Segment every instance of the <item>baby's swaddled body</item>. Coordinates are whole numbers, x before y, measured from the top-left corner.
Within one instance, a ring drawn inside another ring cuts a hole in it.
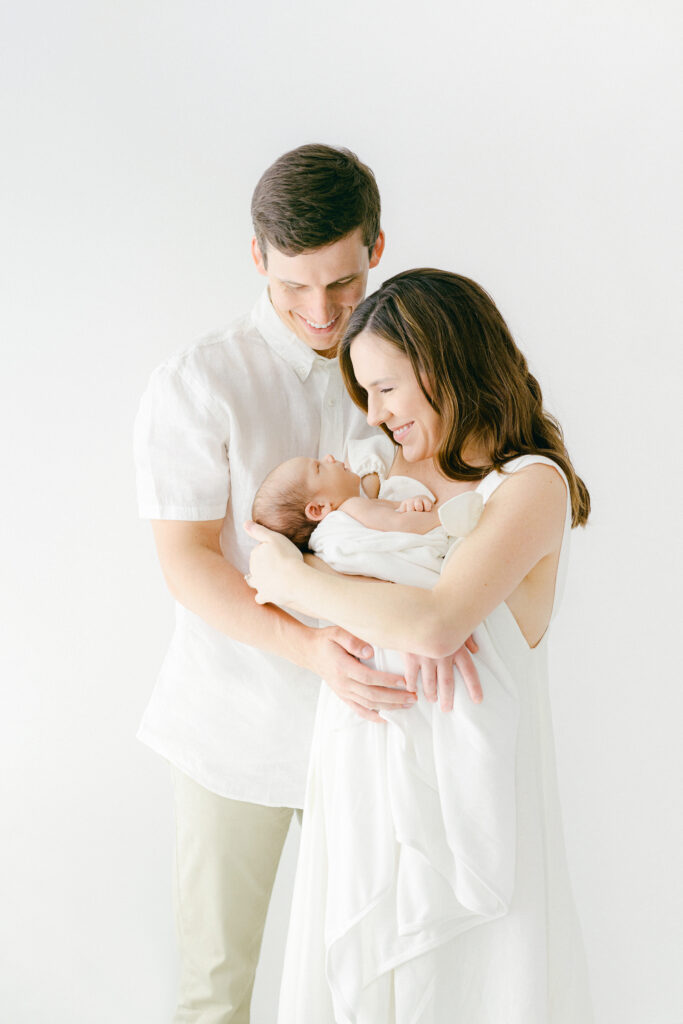
[[[442,524],[425,534],[370,529],[340,509],[329,513],[317,526],[310,537],[309,548],[338,572],[375,577],[389,581],[428,588],[434,586],[438,578],[451,541]],[[379,498],[399,502],[423,493],[434,500],[434,496],[421,484],[410,477],[396,476],[382,481],[380,485]]]

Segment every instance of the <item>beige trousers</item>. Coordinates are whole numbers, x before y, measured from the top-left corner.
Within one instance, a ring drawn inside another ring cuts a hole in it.
[[[173,1024],[249,1024],[251,996],[269,902],[278,864],[293,812],[291,808],[275,808],[223,798],[209,791],[173,767],[176,832],[175,881],[174,903],[181,964],[180,992]]]

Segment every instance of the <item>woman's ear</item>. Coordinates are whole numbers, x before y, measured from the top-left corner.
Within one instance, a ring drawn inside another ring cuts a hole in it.
[[[322,503],[308,502],[305,507],[305,514],[307,519],[314,522],[320,522],[332,509],[332,505],[328,502]]]

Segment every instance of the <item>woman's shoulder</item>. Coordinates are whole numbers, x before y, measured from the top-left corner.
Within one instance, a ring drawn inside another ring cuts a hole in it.
[[[561,534],[568,508],[568,487],[565,476],[560,467],[550,461],[539,461],[530,459],[498,474],[497,486],[487,497],[485,510],[490,520],[493,515],[513,520],[526,531],[541,530]]]
[[[526,455],[512,460],[504,466],[502,470],[492,474],[482,482],[483,487],[489,482],[495,486],[490,487],[491,497],[507,493],[509,499],[514,494],[520,500],[525,496],[532,498],[546,497],[557,502],[566,502],[568,491],[566,476],[560,466],[552,460],[542,456]]]

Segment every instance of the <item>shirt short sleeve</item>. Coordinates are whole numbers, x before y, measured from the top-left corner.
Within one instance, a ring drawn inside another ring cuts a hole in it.
[[[219,519],[225,516],[230,484],[228,454],[229,426],[227,414],[217,407],[210,395],[197,383],[173,366],[162,366],[153,373],[141,401],[135,424],[134,445],[139,514],[141,518],[196,521]]]

